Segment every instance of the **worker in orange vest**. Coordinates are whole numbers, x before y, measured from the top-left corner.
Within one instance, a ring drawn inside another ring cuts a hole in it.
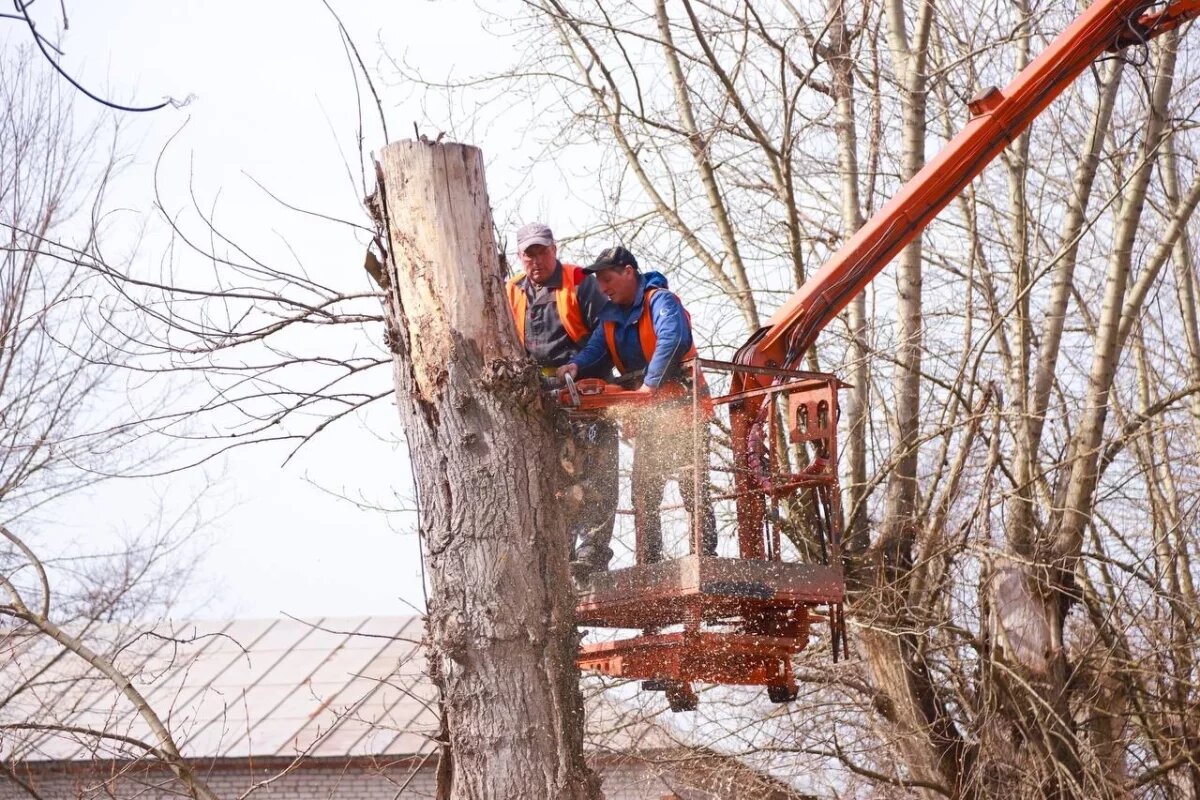
[[[690,383],[690,376],[680,367],[684,361],[696,357],[689,315],[677,296],[668,290],[667,279],[660,272],[641,272],[636,257],[624,246],[606,249],[584,273],[595,274],[600,288],[611,302],[600,311],[598,326],[581,352],[557,370],[559,377],[579,374],[599,363],[612,362],[624,377],[642,372],[638,393],[658,393],[671,384]],[[708,433],[706,422],[693,432],[690,418],[691,390],[704,387],[688,387],[688,394],[654,404],[637,422],[631,484],[634,509],[641,536],[639,563],[653,563],[662,559],[660,506],[667,481],[675,478],[691,520],[699,505],[702,549],[706,555],[715,555],[717,541],[715,518],[708,499],[707,476]],[[702,460],[698,497],[696,492],[694,434],[699,437]]]
[[[541,222],[528,223],[516,231],[517,254],[524,271],[512,277],[505,288],[519,338],[530,356],[548,377],[582,349],[596,326],[600,310],[609,303],[594,278],[577,265],[562,263],[557,256],[557,246],[551,229]],[[612,554],[610,546],[618,498],[618,433],[615,424],[603,418],[590,422],[575,422],[571,428],[583,458],[579,476],[584,496],[570,524],[573,544],[572,572],[577,582],[583,582],[592,571],[606,569]],[[591,363],[582,377],[612,378],[612,363],[604,359]]]

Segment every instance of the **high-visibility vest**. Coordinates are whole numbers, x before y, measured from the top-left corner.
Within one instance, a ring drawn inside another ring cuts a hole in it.
[[[567,335],[578,344],[584,342],[591,332],[585,322],[578,300],[577,287],[588,277],[580,266],[563,263],[561,273],[562,277],[561,286],[555,293],[555,300],[559,319]],[[519,341],[524,345],[527,316],[528,300],[525,288],[519,284],[526,277],[525,273],[520,273],[509,279],[506,287],[509,304],[517,329]]]
[[[638,334],[643,355],[648,365],[652,359],[656,348],[657,336],[650,311],[651,299],[658,289],[650,288],[644,293],[642,309],[638,323]],[[605,338],[611,358],[619,373],[623,374],[627,371],[620,357],[616,341],[616,322],[611,320],[605,320],[604,325]],[[685,361],[696,357],[697,351],[693,341],[692,346],[680,361]],[[684,308],[684,313],[690,333],[691,327],[690,314]]]

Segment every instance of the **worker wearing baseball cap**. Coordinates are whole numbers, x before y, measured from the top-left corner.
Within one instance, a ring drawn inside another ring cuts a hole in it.
[[[624,246],[605,249],[583,273],[595,274],[600,290],[612,301],[601,313],[600,326],[580,353],[569,361],[584,375],[597,364],[613,363],[621,374],[643,372],[641,391],[648,392],[658,388],[667,380],[678,377],[682,361],[695,356],[689,316],[678,297],[669,291],[666,277],[657,272],[640,273],[636,257]]]
[[[551,229],[543,223],[533,222],[520,227],[516,234],[518,258],[524,270],[507,280],[506,293],[520,340],[533,360],[549,375],[581,350],[596,325],[599,311],[608,301],[598,287],[596,280],[575,264],[565,264],[558,260],[556,243]],[[598,361],[582,377],[610,377],[611,365]]]
[[[506,291],[520,342],[545,375],[553,376],[556,369],[579,353],[597,324],[599,313],[609,302],[599,289],[596,279],[579,266],[559,261],[553,232],[542,222],[530,222],[516,231],[517,255],[524,271],[508,279]],[[618,432],[616,424],[603,418],[571,424],[580,460],[576,474],[583,495],[569,523],[572,537],[572,573],[580,582],[595,568],[606,566],[612,555],[610,545],[618,500]],[[607,379],[612,377],[612,363],[603,358],[592,363],[580,376]]]
[[[634,255],[622,245],[604,250],[584,273],[594,274],[601,289],[611,302],[600,311],[598,326],[581,352],[556,371],[560,377],[593,368],[594,364],[612,362],[622,375],[643,374],[638,392],[654,393],[670,382],[687,382],[681,364],[696,356],[689,315],[679,298],[669,290],[665,276],[657,272],[642,272]],[[632,480],[632,494],[643,550],[637,557],[642,564],[662,560],[662,542],[659,509],[666,483],[675,478],[690,516],[694,520],[696,505],[700,505],[702,546],[706,555],[715,555],[717,541],[714,515],[707,497],[707,424],[694,433],[700,437],[704,463],[699,497],[695,496],[692,432],[678,406],[691,401],[671,400],[658,404],[637,420]]]

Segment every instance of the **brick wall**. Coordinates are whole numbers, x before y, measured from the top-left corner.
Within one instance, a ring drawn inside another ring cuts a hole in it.
[[[209,786],[221,800],[237,798],[257,782],[266,782],[251,797],[278,800],[394,800],[398,797],[417,799],[435,797],[435,775],[432,762],[406,760],[389,763],[367,759],[313,759],[283,775],[287,761],[256,762],[252,766],[241,760],[215,763],[200,771]],[[178,782],[161,770],[110,762],[93,764],[41,765],[33,769],[17,767],[17,775],[47,800],[87,800],[109,798],[120,800],[178,800],[181,796]],[[595,764],[601,776],[605,800],[660,800],[675,792],[680,800],[722,800],[707,792],[689,792],[678,787],[669,772],[634,758],[611,758]],[[0,800],[29,800],[30,795],[10,779],[0,776]]]
[[[251,796],[278,800],[321,800],[328,797],[349,800],[392,800],[407,781],[402,797],[434,798],[435,775],[428,764],[401,762],[388,765],[362,760],[331,759],[310,761],[288,772],[286,761],[248,762],[242,760],[217,762],[199,770],[201,778],[219,798],[237,798],[257,783],[265,784]],[[181,796],[179,783],[162,770],[111,763],[48,765],[17,770],[17,776],[28,783],[44,798],[59,800],[86,800],[105,798],[148,800],[176,800]],[[0,800],[28,800],[29,795],[10,779],[0,778]]]

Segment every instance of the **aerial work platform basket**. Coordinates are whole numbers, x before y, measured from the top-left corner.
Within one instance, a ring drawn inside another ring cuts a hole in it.
[[[673,710],[690,710],[697,705],[693,682],[767,687],[771,700],[785,703],[797,697],[792,658],[807,646],[814,624],[828,625],[833,660],[845,652],[844,583],[840,558],[841,518],[836,435],[840,381],[828,374],[759,368],[771,382],[769,386],[711,397],[690,392],[691,425],[683,413],[677,435],[693,437],[692,480],[707,482],[710,507],[736,507],[734,518],[716,526],[720,532],[736,528],[737,556],[703,555],[699,502],[691,515],[689,555],[647,564],[642,521],[634,511],[635,564],[594,574],[578,596],[577,621],[580,627],[613,629],[618,638],[582,644],[577,660],[581,668],[616,677],[641,680],[643,688],[664,691]],[[560,391],[560,403],[576,416],[607,414],[619,420],[633,420],[659,403],[683,404],[680,393],[637,394],[597,381],[582,381]],[[695,359],[687,363],[693,386],[702,386],[719,373],[747,370],[729,362]],[[704,443],[711,429],[725,447],[714,455]],[[739,404],[753,397],[751,418]]]

